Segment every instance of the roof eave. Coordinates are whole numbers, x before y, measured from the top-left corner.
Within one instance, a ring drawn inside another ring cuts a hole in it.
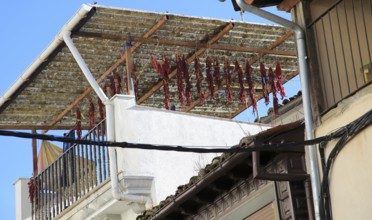
[[[70,20],[65,24],[57,35],[49,45],[34,61],[24,72],[13,84],[0,98],[0,113],[7,107],[6,103],[14,98],[17,94],[21,87],[31,79],[32,75],[36,73],[38,68],[45,62],[47,62],[49,58],[63,43],[63,38],[62,33],[66,31],[73,32],[87,16],[95,11],[95,7],[91,6],[92,5],[83,4],[80,8]]]

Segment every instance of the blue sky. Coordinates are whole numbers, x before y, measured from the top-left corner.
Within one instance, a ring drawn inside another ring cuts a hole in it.
[[[75,13],[83,3],[94,3],[79,0],[61,1],[55,1],[39,0],[37,1],[7,1],[2,4],[2,11],[0,14],[0,57],[1,77],[0,92],[1,96],[26,69],[34,60],[50,43],[62,27]],[[31,140],[7,137],[0,137],[0,145],[1,149],[0,160],[0,165],[2,173],[0,184],[0,219],[15,219],[15,192],[13,184],[18,177],[30,177],[32,174],[32,165]],[[154,11],[216,18],[241,20],[240,13],[234,11],[230,0],[222,3],[217,0],[185,0],[181,1],[167,0],[124,0],[110,1],[96,1],[101,5],[112,6],[132,9]],[[272,23],[248,14],[244,14],[244,21],[263,23]],[[298,78],[294,82],[294,92],[299,91]],[[241,119],[254,118],[250,112],[244,115]],[[291,14],[285,13],[279,14],[289,19]],[[278,12],[274,7],[271,11],[278,14]]]

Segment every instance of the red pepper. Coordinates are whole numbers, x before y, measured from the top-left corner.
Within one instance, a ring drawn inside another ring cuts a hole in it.
[[[82,132],[81,121],[81,113],[79,108],[77,106],[76,111],[76,128],[77,138],[80,139],[81,139]]]
[[[225,56],[224,65],[224,71],[226,83],[226,90],[227,100],[229,104],[233,102],[233,97],[231,85],[232,79],[231,68],[228,60]]]
[[[262,94],[265,100],[265,104],[268,105],[269,103],[269,98],[266,83],[267,85],[267,76],[265,66],[263,62],[260,62],[260,67],[261,79],[262,89],[263,93]]]
[[[211,98],[214,98],[215,97],[215,93],[213,81],[212,68],[212,59],[209,57],[207,57],[206,60],[206,73],[207,81]]]
[[[268,73],[269,77],[268,82],[270,84],[271,88],[272,95],[273,97],[273,109],[275,114],[278,114],[278,108],[279,108],[277,96],[277,89],[275,80],[275,76],[273,71],[271,67],[270,66]]]
[[[278,80],[277,81],[277,87],[280,93],[282,100],[285,96],[285,93],[282,80],[282,72],[281,67],[279,61],[277,61],[276,66],[275,73],[276,71],[276,76]]]
[[[252,77],[252,71],[253,69],[250,64],[249,61],[247,61],[245,70],[246,80],[248,84],[249,96],[250,96],[251,104],[253,108],[253,113],[257,112],[257,101],[255,97],[255,90],[254,83]]]
[[[195,56],[194,63],[195,72],[196,76],[196,81],[197,79],[196,85],[199,96],[200,102],[202,104],[204,103],[205,99],[202,87],[202,79],[203,81],[202,69],[201,65],[197,56]]]
[[[183,106],[185,102],[185,94],[183,80],[183,65],[182,60],[177,54],[176,59],[176,73],[177,83],[178,97],[181,104],[181,106]]]
[[[246,104],[246,94],[244,86],[244,79],[243,72],[238,61],[236,59],[235,63],[235,67],[234,71],[237,73],[238,77],[239,84],[240,88],[240,92],[239,92],[241,104],[243,106],[247,105]]]

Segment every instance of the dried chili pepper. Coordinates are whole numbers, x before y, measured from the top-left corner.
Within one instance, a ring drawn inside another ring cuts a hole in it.
[[[215,97],[215,93],[213,81],[212,68],[212,59],[209,57],[207,57],[206,60],[206,76],[209,90],[211,98],[213,99]]]
[[[95,119],[94,110],[95,110],[92,98],[90,96],[89,99],[89,108],[88,112],[89,122],[89,129],[95,128],[94,127],[95,123]]]
[[[105,82],[102,82],[101,86],[103,90],[103,92],[107,95],[108,94],[107,87],[107,82],[103,81]]]
[[[98,104],[98,108],[99,112],[100,120],[103,120],[105,117],[104,107],[102,101],[98,98],[97,100]]]
[[[177,54],[176,59],[176,77],[177,83],[178,97],[181,104],[181,106],[183,106],[185,102],[185,96],[183,80],[183,67],[182,60]]]
[[[81,139],[82,132],[81,119],[81,113],[79,107],[77,107],[76,110],[76,128],[77,138],[80,139]]]
[[[114,96],[116,94],[116,90],[115,81],[113,76],[112,73],[109,77],[110,83],[110,88],[111,96]]]
[[[276,64],[276,68],[275,70],[276,76],[278,80],[277,81],[277,87],[280,93],[282,100],[285,96],[285,93],[282,80],[282,72],[281,67],[279,62],[278,60]]]
[[[240,89],[239,95],[240,97],[241,105],[245,106],[246,104],[246,94],[244,86],[244,77],[243,72],[238,61],[236,59],[235,63],[235,67],[234,72],[236,72],[238,76],[238,78]]]
[[[192,85],[191,83],[189,71],[185,56],[184,57],[183,55],[182,60],[183,76],[186,84],[186,88],[185,93],[187,105],[188,107],[191,104],[192,100]]]
[[[121,84],[122,78],[121,80],[120,73],[118,72],[115,73],[116,87],[116,92],[117,94],[121,94],[122,85]]]
[[[28,185],[29,197],[30,203],[33,203],[36,198],[37,195],[36,190],[37,187],[35,186],[34,181],[33,179],[30,179],[29,183],[28,181]]]
[[[260,70],[261,76],[262,90],[262,94],[264,98],[265,102],[266,105],[270,104],[269,103],[269,98],[267,88],[267,76],[265,66],[263,62],[260,62]]]
[[[255,91],[254,84],[252,76],[252,71],[253,69],[250,64],[248,60],[246,63],[245,72],[246,80],[248,84],[249,96],[250,96],[251,104],[253,108],[253,113],[257,112],[257,101],[255,97]]]
[[[232,81],[232,79],[231,68],[228,60],[225,56],[224,63],[224,71],[226,83],[226,91],[227,99],[228,103],[232,103],[233,101],[233,97],[231,85]]]
[[[169,60],[165,57],[162,64],[159,64],[157,60],[151,56],[150,57],[151,61],[155,70],[159,73],[161,79],[162,79],[164,95],[164,99],[163,102],[165,106],[165,108],[169,110],[170,108],[170,101],[169,88],[169,84],[168,86],[169,79],[168,75],[170,71],[170,67]]]
[[[275,114],[278,114],[278,110],[279,104],[278,106],[277,89],[275,80],[275,76],[273,71],[271,67],[269,67],[268,74],[268,82],[270,85],[273,98],[273,109]]]
[[[221,75],[220,72],[220,67],[218,59],[215,59],[214,68],[214,76],[215,82],[218,88],[220,88],[222,84],[221,76],[219,75]]]
[[[197,56],[195,56],[194,63],[195,72],[196,76],[196,85],[199,96],[200,103],[203,104],[205,100],[205,99],[202,87],[202,82],[203,78],[202,69],[201,65]]]

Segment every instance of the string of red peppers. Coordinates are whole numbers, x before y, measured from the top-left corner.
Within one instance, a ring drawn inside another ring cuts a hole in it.
[[[168,59],[165,57],[163,61],[163,64],[159,64],[156,59],[150,55],[150,59],[155,70],[160,74],[160,78],[162,79],[164,95],[164,99],[163,102],[165,106],[165,108],[169,110],[170,108],[170,103],[169,84],[169,79],[168,75],[170,71],[170,65]]]
[[[203,74],[202,73],[202,67],[197,56],[195,56],[194,63],[195,72],[196,76],[196,85],[199,96],[200,103],[203,104],[205,100],[205,99],[202,87]]]
[[[122,93],[121,92],[122,85],[121,84],[121,80],[122,80],[120,76],[120,74],[121,73],[117,72],[114,74],[116,82],[116,87],[115,92],[118,94]]]
[[[243,72],[238,61],[236,59],[235,63],[235,67],[234,72],[236,72],[238,76],[238,80],[240,88],[239,96],[240,98],[241,105],[245,106],[246,104],[246,94],[244,86],[244,77]]]
[[[80,139],[81,139],[82,132],[81,119],[81,113],[79,107],[77,107],[76,110],[76,130],[77,138]]]
[[[246,80],[248,84],[249,97],[250,97],[252,108],[253,106],[253,113],[257,112],[257,101],[255,97],[255,89],[253,80],[252,75],[253,68],[251,66],[248,60],[246,63],[245,73],[246,79]]]
[[[218,88],[220,88],[222,84],[222,82],[220,74],[220,67],[218,59],[215,59],[214,68],[214,76],[215,82]]]
[[[279,61],[277,61],[276,66],[275,73],[276,71],[277,82],[276,84],[279,91],[282,99],[285,97],[285,93],[282,80],[282,72],[281,67]]]
[[[231,68],[228,60],[225,56],[224,65],[224,71],[226,83],[226,91],[227,99],[228,103],[232,103],[233,101],[233,95],[231,85],[232,79]]]
[[[90,129],[94,128],[95,124],[95,117],[94,113],[95,109],[92,98],[90,96],[89,99],[89,108],[88,112],[89,122],[89,129]]]
[[[265,101],[265,104],[268,105],[269,103],[269,98],[267,88],[267,75],[264,63],[261,60],[260,65],[261,82],[262,86],[262,94]]]
[[[277,95],[277,87],[275,81],[275,77],[274,73],[271,66],[270,68],[269,66],[268,77],[268,82],[270,85],[273,98],[273,109],[275,114],[278,114],[278,109],[279,107]]]
[[[182,60],[177,53],[176,60],[176,76],[177,84],[178,96],[181,106],[184,106],[185,100],[186,99],[184,90],[183,77],[183,65]]]
[[[213,81],[212,68],[212,59],[209,57],[207,57],[206,60],[206,76],[209,89],[210,95],[212,99],[215,97],[215,93]]]
[[[185,93],[187,106],[190,106],[192,102],[192,96],[193,98],[192,91],[192,85],[191,83],[189,71],[185,56],[184,57],[183,55],[182,60],[183,76],[185,80],[186,88]]]

